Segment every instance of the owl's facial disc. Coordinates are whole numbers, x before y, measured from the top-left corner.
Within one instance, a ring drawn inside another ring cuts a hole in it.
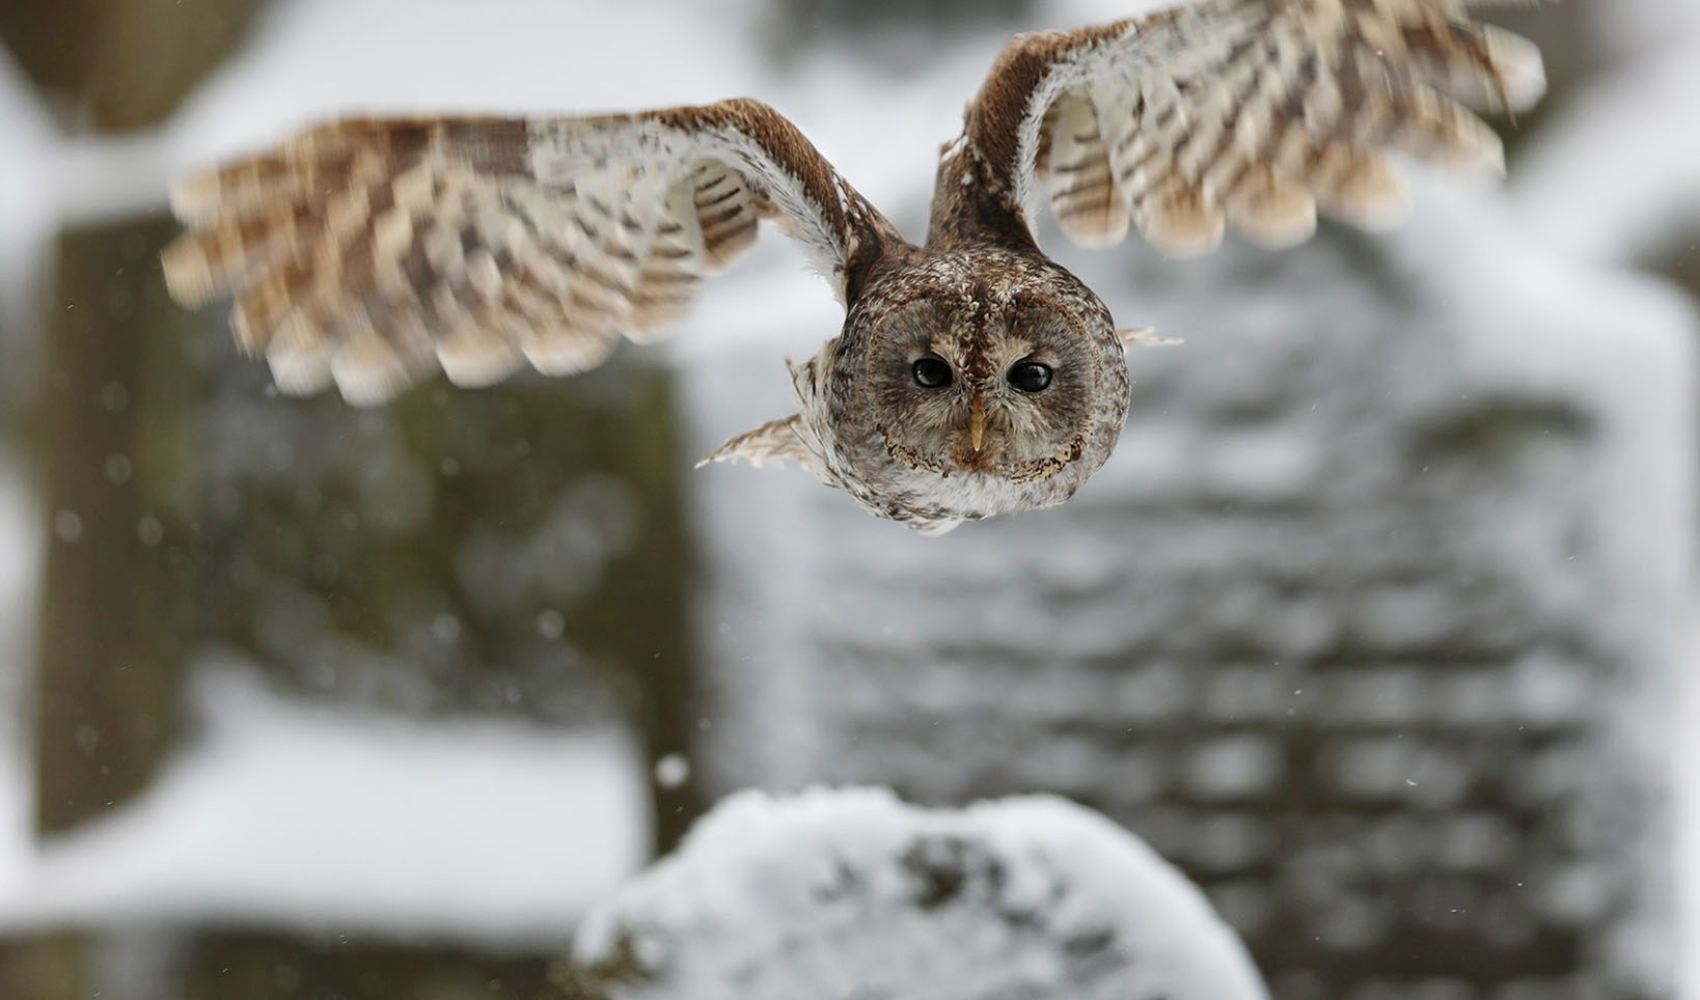
[[[1102,352],[1071,314],[1018,295],[1003,303],[944,298],[919,300],[898,311],[870,355],[868,377],[878,396],[887,451],[909,469],[948,476],[977,473],[1023,482],[1051,477],[1081,456],[1091,436],[1089,400],[1099,381]]]

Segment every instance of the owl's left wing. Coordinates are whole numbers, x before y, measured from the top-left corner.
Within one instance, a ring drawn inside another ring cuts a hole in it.
[[[1498,172],[1505,166],[1500,138],[1464,105],[1517,110],[1532,104],[1545,89],[1540,55],[1528,40],[1469,19],[1468,7],[1530,0],[1196,0],[1186,5],[1085,30],[1021,35],[1005,49],[968,113],[966,137],[986,185],[1032,230],[1037,203],[1046,195],[1065,232],[1078,243],[1095,247],[1120,243],[1132,222],[1158,247],[1179,255],[1207,252],[1218,244],[1228,223],[1258,242],[1279,246],[1304,241],[1314,230],[1317,210],[1369,227],[1396,221],[1406,208],[1405,190],[1386,153],[1397,152],[1443,167]]]
[[[173,192],[173,206],[190,230],[164,253],[165,275],[174,297],[191,306],[234,291],[236,335],[244,351],[266,357],[284,391],[311,393],[333,382],[352,403],[381,402],[440,367],[459,385],[486,385],[529,363],[549,375],[581,371],[601,363],[621,336],[648,340],[689,308],[699,279],[718,273],[751,247],[762,219],[773,220],[800,242],[843,300],[853,296],[856,281],[896,237],[888,222],[851,187],[791,122],[763,103],[741,99],[703,106],[588,118],[441,118],[345,120],[303,132],[270,151],[186,181]]]

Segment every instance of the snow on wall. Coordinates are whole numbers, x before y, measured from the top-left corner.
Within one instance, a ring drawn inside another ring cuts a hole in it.
[[[1584,259],[1638,264],[1653,255],[1678,252],[1700,232],[1700,128],[1695,128],[1692,95],[1700,91],[1700,41],[1636,62],[1591,88],[1560,112],[1558,123],[1532,144],[1526,167],[1513,189],[1531,227]]]
[[[1598,36],[1609,53],[1623,61],[1631,61],[1645,55],[1655,55],[1700,39],[1700,7],[1686,0],[1612,0],[1601,2],[1586,3],[1584,15],[1588,28]]]
[[[1680,742],[1673,760],[1677,781],[1676,814],[1678,883],[1679,898],[1678,943],[1688,943],[1700,940],[1700,768],[1693,763],[1700,760],[1700,670],[1695,667],[1700,661],[1700,607],[1691,610],[1685,690],[1678,704],[1683,720],[1678,729]],[[1700,949],[1689,944],[1681,944],[1678,949],[1680,963],[1678,996],[1686,999],[1700,997]]]
[[[885,791],[813,791],[789,801],[744,793],[722,804],[695,828],[679,852],[630,885],[587,918],[576,948],[580,965],[620,967],[634,959],[650,981],[611,990],[620,1000],[762,1000],[800,997],[977,1000],[984,997],[1165,998],[1172,1000],[1256,1000],[1267,995],[1239,940],[1210,910],[1201,893],[1145,845],[1103,818],[1061,799],[1039,797],[980,804],[961,812],[928,811],[904,804]]]
[[[28,803],[32,792],[26,761],[29,736],[23,724],[23,708],[27,703],[28,665],[33,662],[33,624],[36,607],[35,588],[41,561],[41,526],[33,498],[20,474],[17,459],[8,448],[0,447],[0,900],[16,898],[25,869],[20,860],[28,855],[32,829]]]
[[[49,161],[53,139],[52,126],[28,83],[4,46],[0,46],[0,148],[5,154],[0,156],[0,339],[15,335],[30,320],[27,290],[36,287],[45,270],[43,260],[54,227],[53,201],[43,190],[50,176]],[[11,354],[10,345],[0,344],[1,357]],[[11,380],[6,376],[0,376],[0,387]]]
[[[1637,0],[1627,3],[1589,3],[1582,11],[1592,39],[1606,58],[1600,74],[1571,99],[1556,108],[1530,145],[1513,178],[1513,191],[1530,227],[1583,259],[1642,264],[1661,256],[1697,252],[1692,244],[1700,230],[1700,129],[1696,128],[1691,96],[1700,88],[1700,5],[1683,0]]]
[[[10,837],[0,848],[0,930],[117,923],[143,926],[230,920],[286,927],[494,942],[561,943],[584,911],[642,865],[650,838],[642,753],[620,733],[551,732],[493,723],[417,723],[295,704],[262,689],[247,666],[208,662],[199,671],[194,710],[203,734],[141,799],[103,821],[40,848]],[[16,815],[15,802],[0,801],[0,821]]]

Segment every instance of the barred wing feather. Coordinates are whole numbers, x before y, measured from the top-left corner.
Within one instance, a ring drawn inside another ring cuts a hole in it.
[[[1302,241],[1313,232],[1318,210],[1372,228],[1399,220],[1406,209],[1406,192],[1388,154],[1401,154],[1449,169],[1498,173],[1505,167],[1500,139],[1467,106],[1514,111],[1531,105],[1545,89],[1540,55],[1531,42],[1468,18],[1469,8],[1496,0],[1197,0],[1191,4],[1088,29],[1020,36],[1006,48],[969,112],[968,137],[1031,226],[1037,203],[1047,199],[1066,234],[1086,246],[1114,245],[1135,225],[1153,243],[1177,256],[1206,252],[1218,245],[1229,223],[1255,241],[1278,246]]]
[[[271,151],[188,180],[173,191],[173,207],[190,229],[163,257],[168,284],[175,297],[191,306],[234,293],[233,327],[243,350],[267,358],[281,389],[303,394],[333,383],[352,403],[380,403],[441,367],[455,384],[483,386],[527,364],[551,375],[581,371],[601,363],[621,336],[648,341],[688,311],[698,282],[727,268],[755,242],[760,219],[773,218],[798,240],[844,298],[851,277],[889,228],[789,121],[763,104],[738,99],[702,107],[594,118],[440,118],[347,120],[304,132]]]

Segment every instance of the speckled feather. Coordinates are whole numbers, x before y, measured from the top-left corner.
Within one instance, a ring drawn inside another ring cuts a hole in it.
[[[1497,174],[1505,167],[1499,139],[1467,106],[1514,111],[1532,104],[1545,88],[1538,51],[1527,41],[1468,19],[1469,7],[1526,0],[1197,0],[1181,7],[1082,30],[1020,35],[1005,48],[966,114],[963,134],[944,148],[927,244],[909,245],[781,114],[754,100],[598,118],[430,118],[339,121],[177,186],[172,204],[190,230],[164,255],[172,294],[190,306],[233,293],[235,334],[244,351],[265,357],[285,392],[314,392],[332,383],[353,403],[381,403],[440,368],[458,385],[488,385],[528,363],[546,373],[580,372],[602,362],[621,337],[648,342],[687,314],[700,282],[735,263],[768,219],[799,241],[848,309],[844,330],[792,374],[801,412],[730,440],[709,461],[796,459],[875,514],[935,533],[967,520],[1061,503],[1107,459],[1127,410],[1128,378],[1120,350],[1143,338],[1115,332],[1099,299],[1039,251],[1034,215],[1047,201],[1066,235],[1085,246],[1114,246],[1134,227],[1164,251],[1184,256],[1214,249],[1230,226],[1263,245],[1286,246],[1310,237],[1319,211],[1371,228],[1399,220],[1409,203],[1389,152],[1447,169]],[[1000,374],[1023,351],[1067,361],[1056,386],[1031,399],[1005,391]],[[951,359],[958,377],[949,392],[918,396],[904,379],[916,351]],[[990,433],[985,449],[965,447],[973,407]]]

